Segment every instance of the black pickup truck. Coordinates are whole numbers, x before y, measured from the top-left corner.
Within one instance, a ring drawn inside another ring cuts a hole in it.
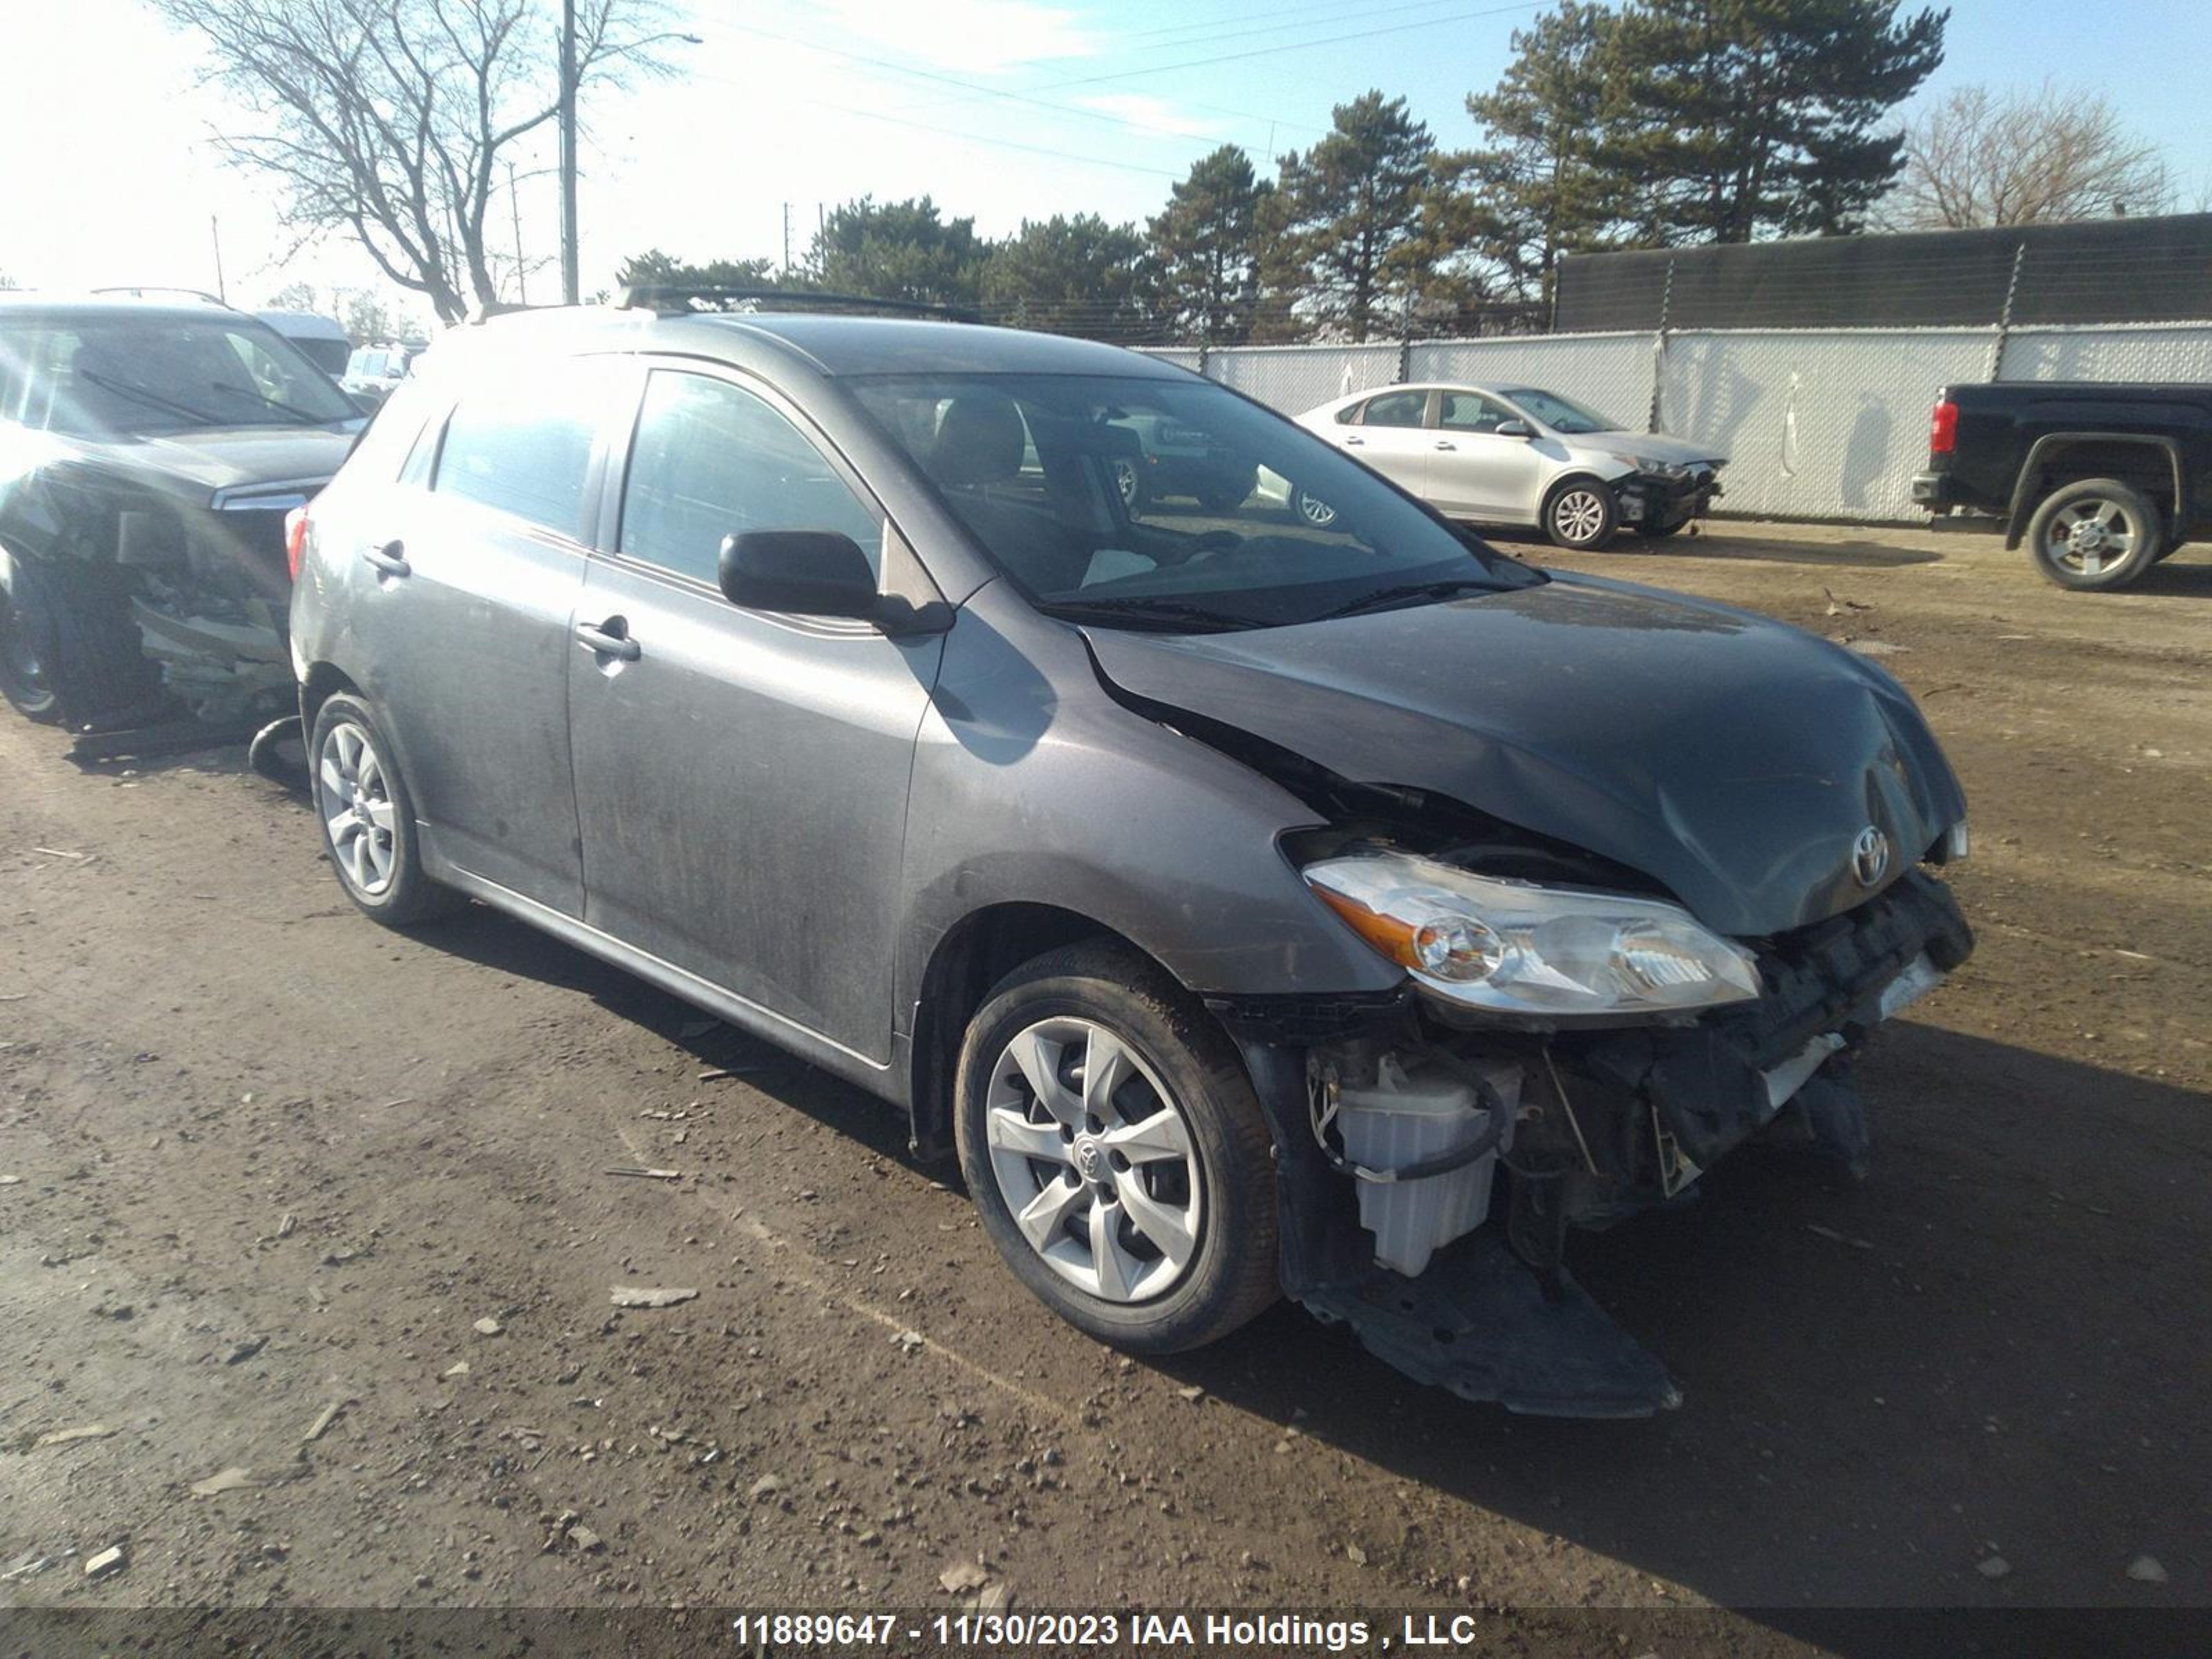
[[[2053,581],[2077,589],[2111,590],[2127,586],[2187,539],[2212,534],[2212,386],[2030,382],[1954,386],[1942,391],[1933,410],[1929,467],[1912,480],[1912,499],[1940,516],[1959,511],[2003,518],[2008,548],[2026,541],[2039,569]]]

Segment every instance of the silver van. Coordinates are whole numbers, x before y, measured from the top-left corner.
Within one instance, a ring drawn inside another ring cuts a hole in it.
[[[1676,1399],[1668,1372],[1578,1290],[1565,1261],[1570,1236],[1673,1200],[1740,1142],[1792,1139],[1862,1163],[1866,1130],[1849,1062],[1872,1030],[1966,957],[1972,937],[1935,868],[1966,850],[1963,793],[1909,696],[1876,665],[1826,641],[1730,607],[1516,563],[1287,420],[1183,369],[1097,343],[912,318],[710,312],[708,295],[508,317],[452,332],[396,390],[337,477],[295,525],[293,643],[320,827],[337,880],[370,917],[410,927],[474,899],[520,918],[869,1090],[906,1115],[918,1155],[954,1150],[987,1234],[1019,1279],[1074,1325],[1133,1352],[1175,1351],[1223,1337],[1285,1291],[1413,1376],[1521,1410],[1633,1416]],[[1133,496],[1115,483],[1132,426],[1167,422],[1287,494]]]

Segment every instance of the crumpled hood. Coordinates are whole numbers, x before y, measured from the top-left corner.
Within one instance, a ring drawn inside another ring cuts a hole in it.
[[[82,464],[95,469],[114,469],[141,479],[155,478],[174,492],[204,501],[218,492],[266,483],[328,480],[343,462],[354,441],[354,422],[340,428],[307,428],[285,425],[201,430],[107,441],[78,440]]]
[[[1127,694],[1241,729],[1356,781],[1419,788],[1645,873],[1717,931],[1743,938],[1784,932],[1852,908],[1910,867],[1966,810],[1960,785],[1908,694],[1877,666],[1824,640],[1732,608],[1592,578],[1559,578],[1527,588],[1296,627],[1193,636],[1085,629],[1101,670]],[[1887,874],[1870,889],[1853,873],[1853,844],[1870,823],[1887,832],[1893,849]]]
[[[1632,464],[1638,458],[1686,465],[1710,463],[1717,467],[1725,464],[1726,457],[1717,454],[1710,445],[1661,434],[1613,431],[1576,435],[1565,441],[1576,445],[1597,448]]]

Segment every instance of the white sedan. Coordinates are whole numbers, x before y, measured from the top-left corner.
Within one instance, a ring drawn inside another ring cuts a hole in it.
[[[1415,385],[1373,389],[1334,400],[1297,417],[1300,423],[1454,519],[1492,525],[1539,527],[1563,548],[1601,547],[1620,526],[1654,537],[1668,535],[1698,515],[1721,491],[1716,475],[1726,459],[1702,446],[1667,436],[1634,432],[1556,393],[1529,387],[1487,388],[1458,385]],[[1326,523],[1334,514],[1324,501],[1301,493],[1295,505],[1314,523]]]

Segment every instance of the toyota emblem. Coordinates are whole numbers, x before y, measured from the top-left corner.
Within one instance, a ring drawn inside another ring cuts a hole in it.
[[[1852,853],[1852,869],[1861,886],[1871,889],[1881,882],[1889,868],[1891,852],[1888,836],[1878,827],[1869,824],[1856,836]]]

